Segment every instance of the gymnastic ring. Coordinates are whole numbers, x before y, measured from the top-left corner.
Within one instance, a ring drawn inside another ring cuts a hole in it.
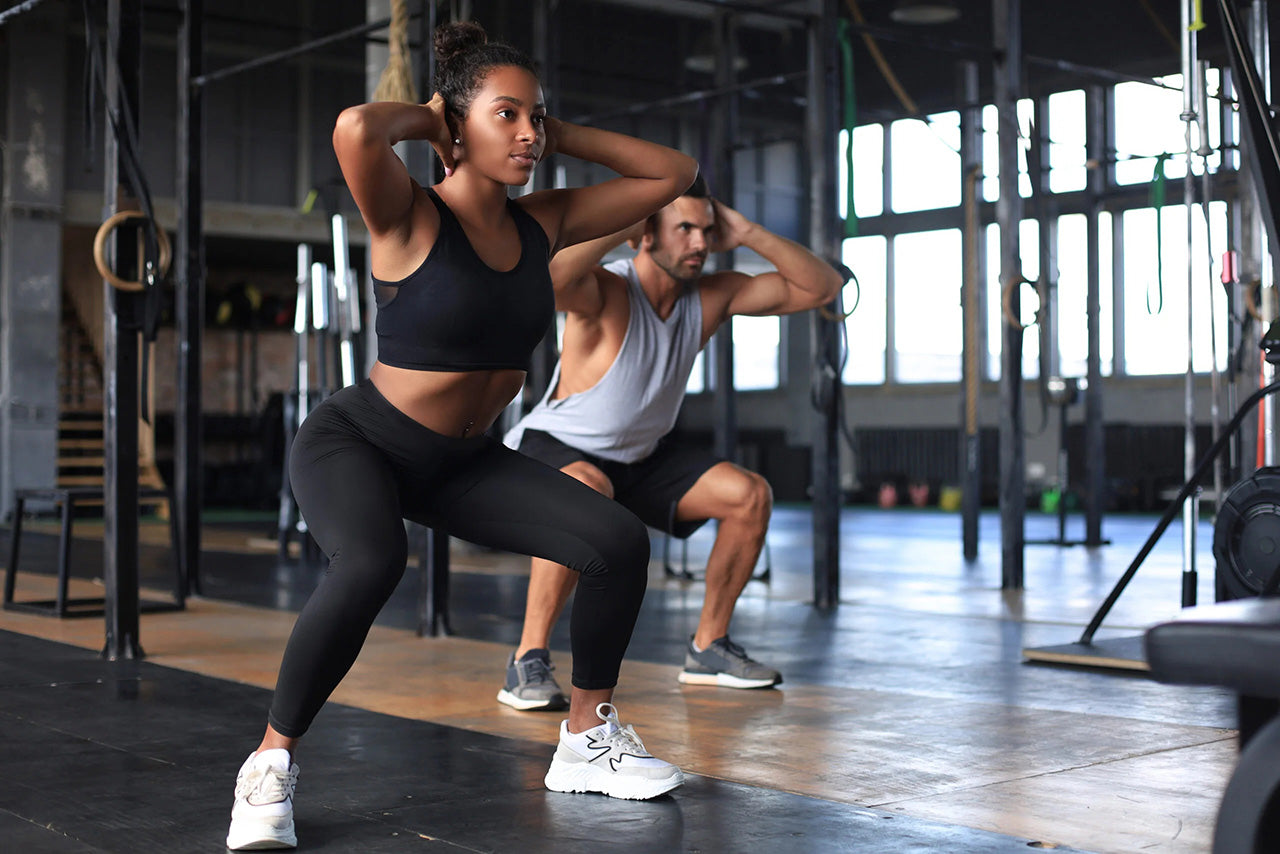
[[[1010,279],[1002,291],[1001,307],[1006,323],[1016,329],[1022,331],[1039,322],[1040,312],[1035,313],[1036,320],[1029,324],[1023,324],[1019,318],[1013,315],[1011,301],[1014,289],[1023,284],[1035,286],[1037,282],[1019,276]]]
[[[1257,300],[1254,295],[1255,288],[1260,289],[1261,283],[1260,279],[1255,278],[1244,283],[1243,293],[1246,310],[1251,317],[1259,322],[1263,321]]]
[[[128,292],[138,292],[144,290],[146,286],[143,281],[132,282],[124,280],[108,267],[105,257],[107,238],[122,224],[135,220],[146,221],[146,217],[140,211],[120,211],[105,220],[99,228],[94,238],[93,255],[96,268],[104,279],[115,288]],[[163,228],[156,227],[156,231],[159,255],[156,277],[161,278],[167,273],[171,260],[171,249],[167,234]]]

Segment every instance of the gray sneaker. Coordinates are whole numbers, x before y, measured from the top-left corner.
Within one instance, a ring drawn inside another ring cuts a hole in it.
[[[533,649],[528,651],[517,662],[514,652],[509,656],[504,687],[497,695],[497,700],[518,710],[560,710],[568,707],[568,701],[552,674],[555,666],[551,664],[549,649]]]
[[[772,687],[783,682],[781,673],[750,658],[742,647],[731,641],[727,635],[714,641],[703,652],[695,652],[691,638],[686,654],[685,668],[678,676],[678,681],[685,684],[706,685],[744,689]]]

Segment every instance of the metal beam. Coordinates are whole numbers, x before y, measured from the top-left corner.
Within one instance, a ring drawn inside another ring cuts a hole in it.
[[[593,124],[606,119],[634,115],[639,115],[684,104],[697,103],[707,99],[733,94],[748,90],[778,85],[807,77],[808,69],[793,72],[773,75],[742,82],[719,83],[715,86],[641,103],[628,105],[624,107],[579,115],[568,119],[573,124]]]
[[[353,27],[279,51],[219,69],[208,74],[194,75],[191,84],[201,88],[209,83],[313,51],[325,46],[366,34],[390,26],[391,19],[387,18]]]

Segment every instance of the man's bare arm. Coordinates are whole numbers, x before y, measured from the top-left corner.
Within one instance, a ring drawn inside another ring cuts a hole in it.
[[[556,297],[556,309],[586,316],[597,316],[603,308],[603,300],[595,270],[606,255],[625,242],[631,242],[634,248],[645,228],[642,221],[625,230],[571,246],[558,251],[549,264]]]
[[[842,278],[831,265],[800,244],[771,232],[718,201],[713,200],[717,221],[717,244],[712,251],[721,251],[739,246],[751,249],[775,267],[775,271],[752,277],[742,276],[725,277],[730,288],[724,312],[725,317],[738,314],[762,316],[788,314],[818,307],[834,299],[843,285]]]

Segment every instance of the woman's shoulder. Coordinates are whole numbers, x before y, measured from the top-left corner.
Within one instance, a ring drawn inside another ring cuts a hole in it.
[[[510,200],[519,210],[528,215],[540,226],[550,245],[554,245],[563,216],[564,190],[550,189],[535,192]]]

